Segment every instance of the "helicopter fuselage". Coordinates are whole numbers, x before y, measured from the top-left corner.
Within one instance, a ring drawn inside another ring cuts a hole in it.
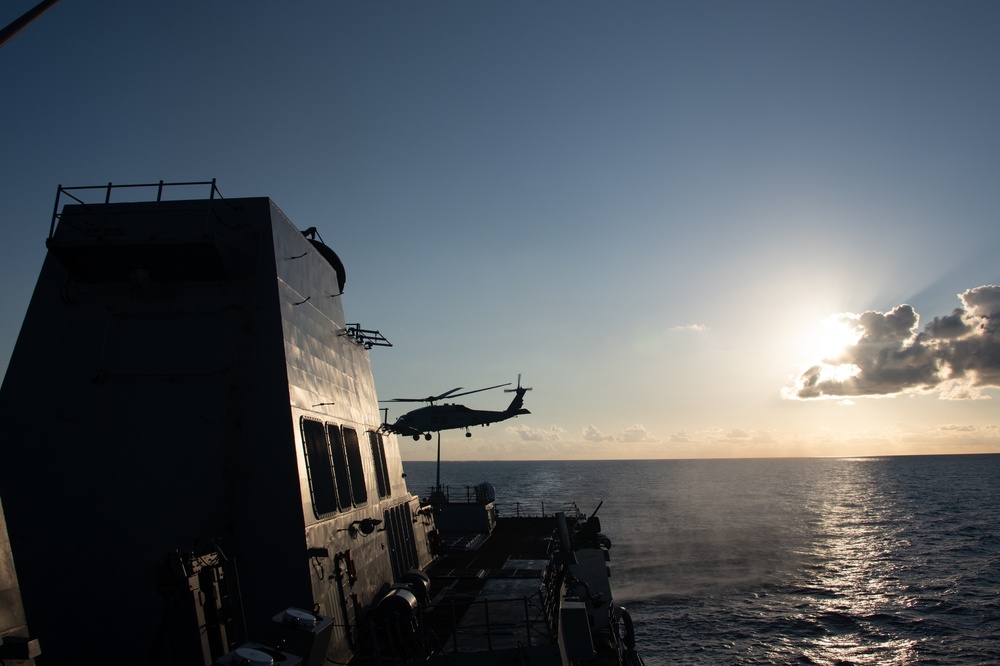
[[[506,410],[482,410],[472,409],[460,404],[430,405],[413,410],[401,416],[393,424],[384,424],[385,429],[394,433],[419,439],[421,435],[429,437],[429,433],[444,430],[466,428],[473,426],[484,426],[530,412],[522,407],[523,394],[528,389],[518,388],[516,398]]]

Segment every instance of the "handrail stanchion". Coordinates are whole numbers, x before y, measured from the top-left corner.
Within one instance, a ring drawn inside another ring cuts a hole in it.
[[[49,238],[52,238],[54,235],[54,231],[56,223],[61,195],[63,189],[61,183],[58,186],[55,201],[50,227]]]
[[[525,622],[527,637],[527,644],[529,647],[532,645],[531,626],[530,618],[528,596],[522,596],[523,603]]]

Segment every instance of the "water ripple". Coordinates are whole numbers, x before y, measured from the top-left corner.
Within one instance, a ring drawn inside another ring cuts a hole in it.
[[[1000,500],[993,487],[1000,476],[1000,456],[943,456],[902,458],[528,463],[451,463],[462,471],[465,484],[491,479],[501,495],[546,502],[605,502],[601,520],[616,546],[611,551],[616,596],[627,603],[636,621],[637,639],[648,664],[831,665],[992,664],[1000,653]]]

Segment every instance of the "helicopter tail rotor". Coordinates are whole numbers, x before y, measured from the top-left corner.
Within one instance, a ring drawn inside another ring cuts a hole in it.
[[[516,389],[506,389],[505,392],[515,392],[515,397],[505,411],[506,417],[517,415],[530,413],[528,410],[523,408],[523,397],[526,392],[532,390],[530,387],[521,387],[521,376],[519,373]]]
[[[533,389],[529,387],[521,388],[521,375],[519,372],[517,382],[517,387],[514,389],[505,389],[504,393],[505,392],[520,392],[522,393]]]

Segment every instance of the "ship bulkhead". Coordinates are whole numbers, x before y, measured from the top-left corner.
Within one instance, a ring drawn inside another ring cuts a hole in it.
[[[374,601],[409,569],[427,565],[432,558],[426,535],[432,526],[406,488],[395,438],[379,432],[380,417],[365,336],[345,323],[342,306],[343,268],[330,250],[305,237],[268,198],[221,200],[213,186],[211,199],[65,205],[53,223],[46,259],[0,393],[0,414],[5,424],[0,489],[28,627],[47,663],[118,663],[127,658],[153,663],[207,663],[240,644],[271,632],[273,615],[293,606],[333,619],[328,657],[344,663],[366,639],[361,628]]]

